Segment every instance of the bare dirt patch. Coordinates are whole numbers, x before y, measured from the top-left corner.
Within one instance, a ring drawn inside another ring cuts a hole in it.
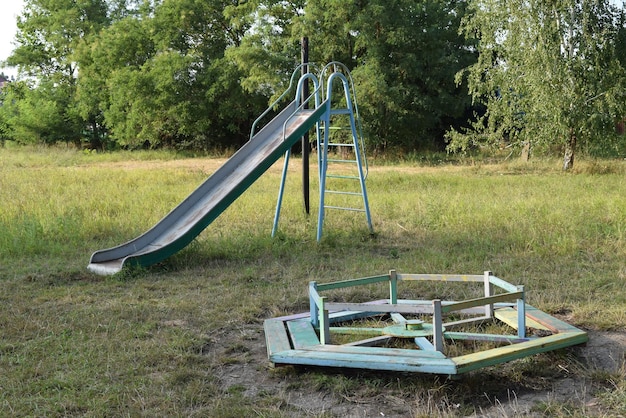
[[[588,416],[607,416],[595,395],[597,388],[590,377],[595,373],[617,374],[624,365],[626,348],[626,332],[591,332],[589,344],[570,348],[559,354],[552,372],[544,373],[540,370],[520,379],[508,376],[496,367],[481,370],[454,380],[439,376],[317,368],[273,367],[268,363],[262,324],[252,324],[236,330],[226,330],[215,335],[215,343],[208,348],[207,355],[212,356],[213,370],[225,394],[235,386],[245,398],[261,401],[271,394],[276,410],[283,416],[382,417],[434,416],[511,417],[545,416],[545,405],[569,405]]]

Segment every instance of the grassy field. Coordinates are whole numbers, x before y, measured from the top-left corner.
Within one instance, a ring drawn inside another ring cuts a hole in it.
[[[322,243],[315,242],[316,218],[302,214],[299,160],[295,160],[288,180],[278,237],[270,237],[281,167],[276,164],[184,251],[152,268],[125,272],[107,278],[86,271],[91,252],[125,242],[146,230],[173,208],[223,162],[224,158],[182,158],[164,152],[97,154],[58,149],[0,148],[0,409],[1,416],[208,416],[212,417],[361,416],[385,412],[385,416],[449,416],[504,412],[499,405],[521,393],[545,393],[565,379],[578,381],[586,395],[578,402],[549,397],[532,406],[533,413],[548,416],[623,416],[626,412],[625,358],[613,359],[623,367],[608,371],[591,365],[577,349],[563,350],[472,373],[456,381],[427,376],[269,367],[264,353],[263,319],[308,310],[307,284],[386,273],[390,268],[405,273],[482,273],[485,269],[512,283],[526,285],[529,303],[592,332],[626,332],[626,161],[578,161],[574,173],[562,173],[556,161],[421,165],[373,161],[367,185],[376,235],[369,235],[363,214],[328,212]],[[425,287],[423,297],[455,297],[446,290]]]

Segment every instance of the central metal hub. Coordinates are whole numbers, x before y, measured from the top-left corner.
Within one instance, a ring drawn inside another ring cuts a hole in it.
[[[427,337],[433,335],[433,328],[431,324],[424,323],[420,324],[415,324],[404,323],[387,326],[382,329],[382,334],[398,338],[406,338]],[[416,326],[419,328],[414,328]]]
[[[405,325],[407,330],[422,330],[423,328],[424,321],[419,320],[415,319],[416,320],[406,320]]]

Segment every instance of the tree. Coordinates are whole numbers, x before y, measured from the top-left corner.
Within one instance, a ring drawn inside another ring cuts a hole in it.
[[[37,83],[23,83],[12,97],[10,124],[12,132],[22,141],[28,142],[39,137],[43,142],[68,141],[80,142],[83,128],[83,123],[74,105],[78,64],[74,53],[78,45],[108,23],[106,0],[26,0],[23,13],[18,19],[16,40],[18,45],[6,62],[12,66],[17,66],[22,74],[36,80]]]
[[[359,104],[366,136],[370,144],[381,149],[395,147],[405,149],[443,145],[443,133],[462,115],[470,102],[465,92],[454,84],[454,74],[472,62],[474,55],[464,44],[464,40],[458,33],[458,26],[464,11],[464,1],[446,0],[425,1],[421,0],[320,0],[315,2],[291,1],[258,1],[258,6],[252,10],[241,8],[236,10],[244,16],[248,29],[240,46],[230,48],[227,55],[235,60],[247,76],[242,83],[250,90],[258,89],[267,92],[269,86],[284,85],[294,67],[299,63],[299,41],[304,35],[310,39],[310,61],[324,64],[330,61],[341,61],[352,70],[360,100]]]
[[[247,92],[261,94],[273,101],[285,90],[295,67],[300,64],[300,39],[298,35],[292,35],[292,29],[297,17],[302,14],[307,1],[301,0],[282,1],[278,0],[254,0],[247,2],[238,2],[225,9],[225,14],[230,20],[240,35],[240,39],[236,42],[231,43],[227,49],[226,56],[242,73],[241,85]]]
[[[5,138],[14,140],[22,144],[52,144],[58,141],[72,142],[77,140],[76,132],[80,132],[80,123],[77,124],[76,119],[68,115],[67,110],[68,106],[67,102],[69,97],[66,90],[49,82],[42,82],[35,88],[31,83],[23,81],[12,82],[2,90],[3,102],[0,108],[0,119],[3,123],[2,134]]]
[[[26,0],[24,12],[18,20],[17,48],[9,58],[9,64],[19,67],[21,74],[34,81],[22,85],[12,96],[12,104],[5,109],[8,131],[20,136],[20,141],[31,141],[34,137],[46,142],[67,140],[79,143],[88,139],[92,148],[114,147],[163,146],[201,148],[217,146],[234,147],[246,140],[251,119],[262,110],[264,100],[257,94],[246,94],[239,84],[240,72],[223,54],[227,46],[239,43],[242,33],[224,16],[224,10],[238,3],[231,0],[161,0],[153,1],[131,0]],[[47,117],[34,121],[29,113],[39,99]]]
[[[356,21],[352,32],[357,34],[355,41],[355,51],[358,63],[353,75],[358,81],[359,96],[364,107],[364,125],[374,145],[385,148],[390,145],[410,150],[443,146],[444,132],[463,115],[470,102],[466,92],[454,83],[455,73],[475,60],[474,54],[466,47],[464,39],[458,34],[459,19],[465,14],[463,1],[445,0],[416,1],[412,0],[369,0]]]
[[[216,146],[235,147],[247,139],[250,119],[261,111],[261,102],[257,95],[246,95],[238,83],[239,70],[223,58],[226,46],[240,41],[222,11],[231,2],[186,0],[178,1],[164,0],[124,17],[100,32],[99,36],[81,50],[81,68],[78,83],[79,107],[84,118],[93,113],[98,115],[97,123],[102,123],[111,133],[110,139],[123,146],[134,147],[141,146],[207,149]]]
[[[623,34],[623,14],[607,0],[567,0],[556,2],[548,2],[537,0],[511,0],[504,2],[493,0],[472,0],[470,4],[470,11],[463,23],[463,30],[467,37],[478,41],[479,57],[477,62],[458,74],[457,81],[466,75],[473,100],[486,106],[487,111],[468,132],[450,131],[450,150],[464,150],[476,144],[505,144],[512,147],[530,143],[536,148],[559,148],[563,154],[563,167],[566,171],[573,166],[576,149],[583,145],[605,140],[617,116],[623,115],[625,78],[624,65],[619,56],[619,41]]]

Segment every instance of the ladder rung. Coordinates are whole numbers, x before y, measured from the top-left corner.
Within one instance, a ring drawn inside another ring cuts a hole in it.
[[[350,211],[359,212],[365,212],[365,210],[364,209],[354,208],[345,207],[331,206],[326,206],[325,204],[324,208],[327,209],[333,209]]]
[[[354,192],[332,191],[334,190],[325,190],[326,193],[332,194],[343,195],[358,196],[362,196],[362,193]]]
[[[356,160],[335,159],[328,159],[327,162],[338,163],[355,163],[358,161]]]
[[[358,180],[361,179],[357,176],[353,176],[337,175],[327,174],[326,177],[328,178],[345,179],[349,179]]]
[[[354,143],[329,143],[328,146],[343,147],[354,147]],[[323,142],[319,145],[324,146],[324,144]]]
[[[329,129],[331,131],[350,130],[352,130],[353,129],[349,126],[330,126]],[[325,130],[326,128],[326,126],[321,126],[320,128],[321,130]]]

